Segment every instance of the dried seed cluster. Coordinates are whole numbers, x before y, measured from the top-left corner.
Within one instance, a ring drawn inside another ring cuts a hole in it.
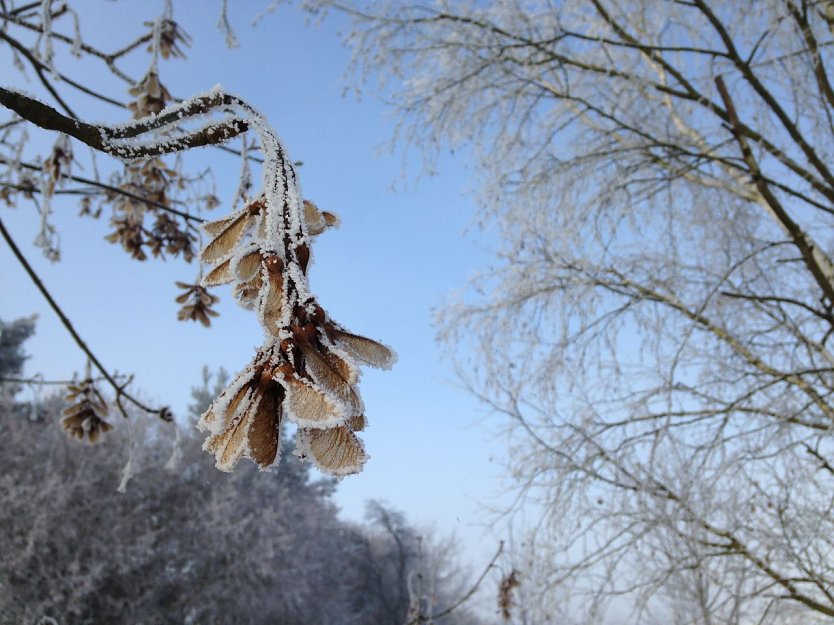
[[[112,203],[111,224],[115,230],[104,238],[113,243],[119,243],[135,260],[146,260],[148,250],[156,258],[166,253],[175,256],[181,255],[188,263],[194,258],[196,237],[182,224],[153,205],[171,206],[171,187],[182,188],[185,183],[178,171],[169,168],[159,157],[127,165],[123,175],[112,184],[128,194],[108,192],[104,201]],[[149,214],[154,215],[154,223],[148,228],[145,218]]]
[[[209,317],[217,317],[218,313],[211,308],[214,304],[218,302],[219,298],[208,292],[206,288],[199,284],[189,284],[177,281],[176,286],[185,291],[176,298],[176,302],[182,305],[178,313],[178,320],[189,320],[198,321],[207,327],[211,324]]]
[[[162,19],[158,24],[154,22],[145,22],[145,26],[158,29],[158,52],[165,60],[171,57],[178,58],[187,58],[180,44],[188,48],[191,42],[191,38],[173,19]],[[153,52],[154,42],[146,48],[149,52]]]
[[[242,305],[255,309],[267,338],[248,367],[242,370],[202,416],[199,426],[210,434],[204,447],[215,455],[218,468],[229,472],[244,455],[265,469],[277,460],[283,419],[297,424],[297,456],[312,460],[321,470],[339,476],[360,471],[367,457],[357,433],[365,428],[364,407],[356,386],[359,378],[358,364],[389,368],[396,357],[389,348],[362,336],[352,334],[334,322],[308,291],[307,275],[312,237],[338,222],[334,215],[319,210],[311,201],[294,201],[285,194],[283,206],[273,207],[265,194],[226,218],[203,225],[211,239],[202,251],[202,261],[213,266],[202,282],[206,286],[233,283],[235,296]]]
[[[88,378],[79,383],[68,385],[65,399],[70,405],[61,412],[63,417],[61,424],[68,434],[79,440],[83,440],[85,436],[91,444],[97,442],[102,434],[112,429],[112,425],[104,420],[108,410],[107,405],[102,396],[95,386],[92,379]]]
[[[158,74],[155,70],[151,69],[140,82],[129,89],[129,94],[137,99],[127,105],[132,112],[135,119],[142,118],[158,114],[166,105],[171,99],[171,95],[165,87],[159,80]]]

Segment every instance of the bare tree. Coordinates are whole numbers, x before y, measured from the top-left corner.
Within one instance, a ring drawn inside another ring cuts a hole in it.
[[[614,0],[470,3],[443,1],[432,3],[371,5],[322,1],[305,2],[308,11],[337,10],[352,15],[356,66],[364,76],[382,75],[393,106],[402,114],[401,136],[433,150],[471,146],[483,175],[481,220],[499,229],[503,241],[494,265],[438,317],[442,336],[457,352],[461,376],[478,396],[502,416],[510,443],[507,466],[519,490],[545,512],[533,533],[535,579],[522,574],[523,584],[537,584],[543,617],[565,611],[586,622],[651,622],[686,612],[688,623],[809,623],[834,617],[834,444],[834,357],[829,344],[834,328],[834,173],[833,2],[805,0]]]
[[[206,239],[198,258],[205,268],[195,283],[180,282],[180,318],[209,324],[217,298],[206,289],[230,283],[240,304],[254,310],[267,338],[250,363],[240,371],[204,414],[198,425],[209,434],[204,448],[215,455],[218,468],[229,472],[245,456],[264,468],[278,462],[283,421],[297,424],[298,455],[330,473],[343,475],[360,471],[367,457],[357,433],[365,428],[364,408],[357,387],[360,364],[390,368],[395,356],[389,348],[346,330],[332,319],[312,293],[306,276],[313,238],[337,222],[336,217],[300,196],[294,163],[262,115],[242,99],[217,88],[189,99],[174,98],[160,79],[160,60],[183,55],[190,38],[174,19],[171,0],[144,33],[113,52],[105,52],[82,37],[81,18],[70,2],[40,1],[18,5],[11,0],[0,0],[0,51],[22,78],[27,70],[35,74],[48,104],[11,86],[0,86],[0,103],[8,113],[0,122],[0,194],[9,205],[31,201],[40,213],[41,231],[35,242],[52,261],[60,259],[59,238],[51,219],[51,199],[60,192],[82,195],[82,214],[100,214],[103,205],[109,208],[114,231],[107,237],[139,260],[165,254],[195,259],[196,224],[200,223]],[[94,441],[112,426],[105,419],[108,407],[91,374],[101,375],[113,396],[112,405],[126,418],[128,405],[171,421],[168,407],[155,408],[142,401],[103,364],[50,293],[1,219],[0,235],[90,363],[90,374],[69,389],[74,403],[62,423],[71,434]],[[166,163],[163,157],[203,146],[220,146],[240,136],[242,164],[238,191],[228,216],[207,222],[194,211],[213,207],[219,202],[212,194],[199,196],[189,207],[174,189],[200,180]],[[84,57],[107,69],[134,100],[127,103],[105,93],[106,87],[68,76],[61,68],[68,55]],[[122,160],[125,169],[109,183],[73,175],[72,165],[81,147]],[[77,114],[66,91],[123,109],[118,123],[89,123]],[[36,127],[57,134],[50,154],[40,162],[31,153],[30,133]],[[141,78],[131,77],[120,68],[125,58],[149,51],[148,72]],[[252,182],[250,154],[259,151],[260,185]],[[220,25],[229,44],[234,42],[222,3]]]

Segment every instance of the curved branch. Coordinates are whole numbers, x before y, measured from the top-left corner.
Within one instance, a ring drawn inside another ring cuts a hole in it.
[[[124,384],[119,384],[114,377],[102,364],[76,330],[69,319],[59,306],[15,243],[2,221],[0,219],[0,233],[5,241],[32,281],[41,293],[78,346],[82,350],[108,383],[114,390],[116,394],[116,403],[121,407],[121,399],[123,398],[142,410],[151,414],[157,414],[162,420],[172,421],[170,410],[166,407],[155,409],[145,404],[126,391]],[[123,410],[123,415],[127,416]]]
[[[225,142],[247,131],[249,127],[246,121],[235,118],[209,125],[199,130],[184,133],[169,139],[151,144],[124,144],[114,143],[109,139],[133,138],[143,133],[166,125],[173,111],[185,111],[195,115],[194,109],[205,105],[210,99],[199,99],[174,107],[163,115],[142,119],[124,126],[98,126],[67,117],[51,107],[18,91],[0,87],[0,103],[28,121],[42,128],[60,132],[73,137],[93,148],[124,160],[132,160],[181,151]],[[195,112],[205,112],[201,109]]]

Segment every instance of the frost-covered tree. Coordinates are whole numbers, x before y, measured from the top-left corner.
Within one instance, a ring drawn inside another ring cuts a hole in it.
[[[242,99],[217,87],[189,99],[175,98],[162,80],[164,59],[184,56],[190,38],[175,20],[173,2],[165,0],[162,13],[144,25],[142,34],[107,52],[85,36],[82,12],[72,2],[48,0],[23,3],[1,0],[0,9],[0,60],[11,71],[0,90],[0,196],[10,207],[23,203],[37,208],[41,228],[35,243],[50,260],[60,260],[60,237],[52,221],[52,202],[57,194],[80,194],[82,214],[97,216],[107,209],[114,231],[107,237],[139,261],[151,256],[181,256],[186,262],[196,258],[203,265],[196,283],[180,282],[180,318],[209,324],[217,298],[207,289],[229,283],[240,305],[254,310],[266,336],[263,345],[200,419],[198,426],[207,432],[206,449],[215,455],[218,468],[230,472],[244,455],[263,468],[278,463],[283,421],[296,424],[298,456],[312,461],[322,470],[339,476],[360,471],[367,457],[357,433],[365,428],[364,406],[357,390],[360,364],[389,368],[395,359],[392,350],[376,342],[349,332],[328,314],[310,289],[307,274],[313,238],[338,221],[335,216],[301,197],[294,163],[262,115]],[[90,373],[69,392],[84,402],[71,409],[63,424],[73,435],[93,441],[112,426],[103,419],[108,407],[92,376],[100,376],[113,395],[112,407],[126,417],[130,406],[171,421],[169,408],[153,408],[141,400],[96,357],[34,270],[0,218],[0,235],[90,362]],[[241,162],[239,187],[227,216],[206,222],[202,212],[219,204],[214,194],[198,194],[200,177],[165,158],[200,146],[221,146],[239,137]],[[76,176],[73,167],[86,152],[107,154],[122,164],[107,182],[100,176],[94,155],[88,163],[95,177]],[[112,107],[118,112],[111,123],[89,123],[73,103],[78,95]],[[100,82],[71,74],[71,56],[83,58],[109,79]],[[127,60],[147,53],[147,72],[133,76],[126,70]],[[220,25],[230,46],[236,43],[226,18],[226,1],[220,3]],[[50,134],[52,149],[40,156],[35,138],[42,130]],[[28,76],[35,76],[40,98],[19,90]],[[206,238],[201,250],[196,250],[198,224]],[[253,179],[251,168],[260,168],[260,176]],[[110,95],[111,82],[122,85]]]
[[[402,115],[401,136],[430,150],[470,148],[482,177],[480,220],[502,236],[495,263],[458,302],[445,307],[438,321],[468,386],[501,416],[509,439],[508,469],[516,484],[543,512],[519,577],[525,596],[541,605],[537,617],[602,622],[742,623],[821,622],[834,616],[834,440],[834,354],[830,348],[834,327],[834,91],[834,3],[826,0],[634,0],[365,3],[312,0],[303,4],[309,11],[343,11],[354,19],[347,39],[354,47],[361,76],[382,78],[385,94]]]
[[[89,449],[69,440],[54,424],[63,402],[57,396],[17,415],[0,406],[0,596],[0,623],[45,623],[51,618],[60,625],[79,623],[284,623],[288,625],[404,625],[409,613],[408,577],[418,570],[437,582],[425,596],[434,599],[437,614],[454,603],[456,587],[466,582],[448,548],[430,541],[423,544],[423,568],[418,568],[416,532],[402,516],[377,504],[366,525],[342,522],[331,499],[335,486],[334,478],[314,479],[310,464],[294,462],[285,453],[280,469],[266,474],[249,465],[228,476],[214,470],[193,427],[182,428],[172,443],[168,425],[144,419],[132,419],[130,430],[119,428]],[[214,397],[216,384],[208,383],[195,391],[194,422]],[[435,622],[439,625],[477,625],[478,620],[460,609]],[[133,476],[123,493],[117,490],[128,449]],[[294,444],[285,436],[284,448]]]
[[[7,322],[0,320],[0,404],[9,407],[20,386],[21,376],[26,356],[22,348],[23,342],[33,334],[35,329],[35,318],[25,318]]]

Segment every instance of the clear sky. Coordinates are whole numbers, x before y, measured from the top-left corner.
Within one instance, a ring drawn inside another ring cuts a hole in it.
[[[343,479],[336,498],[348,518],[361,519],[365,501],[379,498],[406,512],[411,521],[461,535],[473,567],[483,566],[497,544],[478,527],[489,518],[481,505],[493,505],[502,489],[500,460],[503,444],[488,431],[486,411],[455,385],[454,372],[436,343],[431,313],[477,270],[488,266],[489,257],[466,231],[476,208],[467,192],[475,183],[463,155],[441,157],[435,176],[423,175],[419,155],[404,161],[403,152],[380,149],[393,133],[395,118],[370,91],[360,100],[343,96],[349,52],[339,44],[337,19],[310,27],[293,7],[280,9],[252,27],[251,20],[264,6],[257,2],[233,3],[230,17],[242,47],[228,51],[216,26],[220,2],[175,2],[175,18],[194,39],[186,60],[161,61],[160,78],[177,96],[186,97],[219,84],[261,109],[282,138],[293,159],[304,161],[299,174],[303,195],[342,218],[342,226],[317,238],[310,285],[332,317],[353,331],[378,339],[396,348],[400,360],[391,372],[366,371],[360,385],[370,425],[363,438],[371,458],[362,474]],[[255,316],[234,304],[228,287],[218,287],[220,316],[208,330],[198,324],[177,322],[174,280],[195,282],[197,267],[175,260],[138,263],[102,238],[109,232],[107,220],[78,219],[73,203],[58,203],[54,220],[62,238],[63,261],[52,265],[32,246],[39,220],[33,208],[22,201],[15,209],[0,208],[5,222],[51,291],[106,367],[135,374],[136,385],[151,402],[171,405],[182,416],[204,365],[234,372],[246,364],[263,338]],[[4,245],[0,247],[0,317],[6,320],[40,312],[36,336],[28,344],[27,374],[64,379],[83,369],[85,360]],[[117,48],[162,10],[161,2],[90,2],[81,26],[86,37],[103,48]],[[226,211],[237,181],[240,160],[211,148],[189,156],[189,171],[211,164]],[[124,112],[90,105],[89,99],[72,96],[83,116],[117,121]],[[23,84],[5,57],[0,60],[0,83],[36,91],[36,84]],[[69,74],[90,83],[92,70],[112,85],[99,66],[75,64]],[[130,71],[142,74],[150,55],[140,54]],[[127,101],[127,93],[108,92]]]

